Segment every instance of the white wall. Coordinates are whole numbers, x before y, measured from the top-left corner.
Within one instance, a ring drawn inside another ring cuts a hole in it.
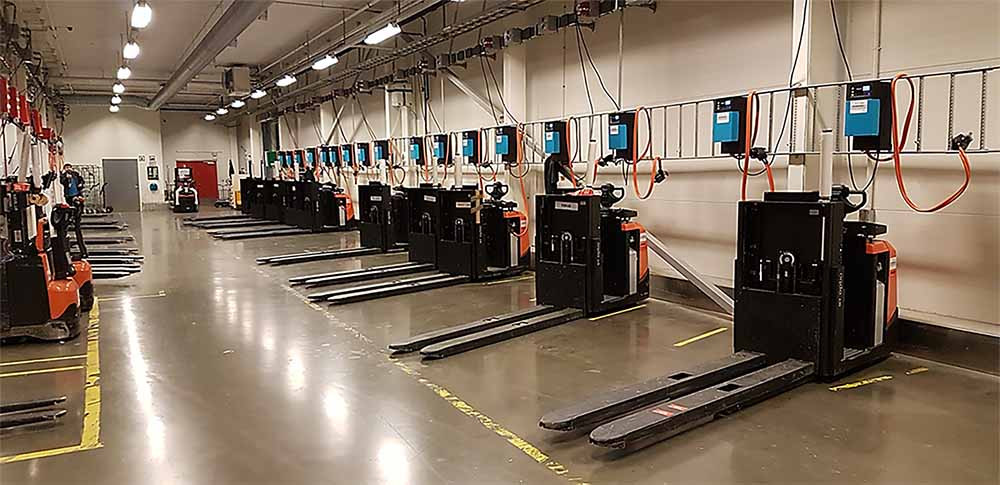
[[[217,168],[220,181],[228,177],[228,163],[231,157],[233,141],[229,129],[221,125],[205,122],[199,113],[157,112],[125,107],[118,113],[110,113],[106,107],[88,106],[72,106],[63,131],[66,161],[75,164],[101,164],[101,158],[138,158],[141,154],[147,161],[138,165],[141,203],[146,204],[164,204],[163,190],[167,181],[173,179],[173,169],[177,160],[211,160],[217,157]],[[155,192],[150,190],[145,171],[150,156],[154,156],[160,171],[159,189]]]
[[[165,112],[160,112],[160,124],[163,154],[167,171],[172,181],[174,168],[177,160],[216,160],[217,180],[221,182],[228,179],[229,161],[235,159],[231,147],[232,140],[228,128],[219,123],[209,123],[204,121],[201,113],[177,112]]]
[[[799,25],[794,25],[792,1],[660,1],[656,14],[644,9],[631,9],[625,14],[622,102],[624,108],[737,93],[786,85]],[[960,201],[940,214],[916,214],[904,206],[888,163],[878,173],[874,202],[879,220],[889,225],[889,238],[899,250],[900,304],[905,317],[987,333],[1000,333],[1000,166],[998,155],[972,155],[974,183]],[[732,285],[739,175],[732,158],[666,163],[671,176],[648,201],[637,201],[630,186],[623,204],[640,210],[639,220],[681,256],[718,283]],[[1000,4],[992,0],[931,1],[885,0],[883,9],[881,75],[906,70],[913,73],[1000,64]],[[587,113],[590,109],[583,85],[575,32],[568,30],[529,41],[527,53],[527,121]],[[961,166],[955,156],[905,156],[904,171],[910,195],[922,205],[944,198],[961,180]],[[875,2],[837,1],[842,32],[855,77],[870,77]],[[445,132],[494,125],[493,117],[447,81],[432,79],[432,107]],[[842,70],[835,40],[829,37],[829,2],[814,0],[810,5],[817,37],[810,50],[813,82],[841,80]],[[599,19],[596,32],[583,31],[595,61],[612,96],[617,96],[618,15]],[[946,104],[941,104],[943,86],[928,83],[924,130],[936,134],[924,147],[941,150],[945,143]],[[547,2],[505,23],[485,27],[483,35],[496,34],[513,25],[522,26],[547,13],[557,14],[571,8],[568,2]],[[1000,73],[993,72],[989,85],[991,119],[987,126],[991,148],[1000,147]],[[956,104],[956,130],[978,132],[978,96],[959,97]],[[383,96],[378,93],[359,96],[377,138],[385,137]],[[476,92],[486,95],[484,77],[478,61],[456,71]],[[597,112],[613,108],[588,67],[591,95]],[[348,137],[361,122],[358,106],[352,100],[341,118]],[[300,146],[315,138],[309,115],[299,114],[296,134]],[[709,150],[710,114],[702,109],[700,149],[703,155]],[[763,177],[750,180],[749,193],[756,198],[767,187]],[[958,80],[959,93],[978,93],[977,80]],[[785,185],[785,160],[779,159],[774,167],[779,190]],[[477,33],[472,31],[453,42],[456,49],[474,44]],[[847,183],[845,161],[838,158],[835,183]],[[599,182],[621,183],[620,171],[602,172]],[[679,141],[672,131],[667,136],[667,150],[673,155]],[[692,155],[693,138],[684,139],[684,155]],[[656,134],[655,155],[662,155],[662,135]],[[360,128],[356,141],[371,139],[366,128]],[[656,273],[674,274],[669,268],[654,263]],[[784,99],[774,102],[778,125]],[[534,194],[538,173],[529,180],[528,191]],[[493,67],[498,79],[503,75],[499,57]],[[693,112],[687,112],[684,123],[695,123]],[[288,147],[286,130],[282,129],[282,147]],[[863,176],[863,163],[855,156],[856,167]],[[342,143],[338,131],[333,143]]]
[[[162,203],[165,178],[165,171],[163,163],[161,134],[157,112],[125,107],[118,113],[110,113],[107,107],[91,106],[71,106],[71,111],[65,123],[63,132],[65,161],[77,165],[101,165],[102,158],[137,158],[141,155],[145,157],[154,156],[160,169],[159,189],[155,192],[151,191],[146,176],[145,165],[139,167],[140,197],[142,204]]]

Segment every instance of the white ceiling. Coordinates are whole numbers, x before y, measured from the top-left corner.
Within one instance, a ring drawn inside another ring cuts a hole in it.
[[[122,38],[127,28],[126,16],[134,0],[17,0],[20,19],[34,23],[37,17],[51,29],[37,31],[35,44],[40,47],[43,36],[65,68],[61,74],[64,79],[56,84],[72,85],[75,91],[87,91],[86,84],[78,78],[106,78],[110,83],[118,66]],[[304,42],[307,37],[339,22],[341,18],[367,2],[363,0],[278,0],[268,10],[266,18],[253,23],[238,39],[235,46],[225,49],[197,79],[217,81],[222,66],[237,64],[246,65],[265,65]],[[137,34],[142,53],[138,59],[129,62],[134,78],[165,81],[233,0],[148,0],[154,12],[151,24]],[[195,90],[204,92],[206,86],[200,86]]]

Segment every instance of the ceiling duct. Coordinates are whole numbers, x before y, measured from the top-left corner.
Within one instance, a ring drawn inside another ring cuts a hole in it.
[[[215,59],[218,54],[228,46],[260,16],[275,0],[234,0],[211,29],[185,59],[181,63],[164,86],[150,102],[150,109],[158,109],[184,88],[186,84],[190,81]]]

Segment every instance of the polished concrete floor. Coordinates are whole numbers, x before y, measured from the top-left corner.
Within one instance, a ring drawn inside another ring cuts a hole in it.
[[[494,284],[472,284],[340,307],[308,305],[299,290],[285,285],[289,276],[401,261],[399,255],[271,268],[254,265],[254,257],[357,243],[355,233],[223,242],[180,224],[180,217],[164,212],[125,215],[147,259],[141,275],[99,284],[99,369],[99,447],[0,465],[0,483],[192,484],[199,483],[391,483],[395,484],[482,483],[719,483],[744,482],[925,483],[998,482],[998,378],[900,355],[835,384],[885,376],[893,378],[833,393],[822,383],[805,386],[636,453],[619,455],[588,446],[585,436],[560,436],[537,428],[539,415],[592,393],[670,372],[672,368],[725,355],[731,351],[731,331],[678,347],[673,344],[732,324],[718,315],[659,301],[630,312],[595,321],[582,320],[444,360],[424,363],[414,357],[392,359],[382,349],[401,337],[531,305],[534,282],[522,279]],[[86,413],[93,432],[95,406],[84,407],[87,341],[85,337],[62,344],[22,344],[1,348],[0,389],[4,401],[66,394],[68,415],[56,426],[0,435],[0,455],[8,459],[22,453],[78,445]],[[69,369],[24,375],[27,370]]]

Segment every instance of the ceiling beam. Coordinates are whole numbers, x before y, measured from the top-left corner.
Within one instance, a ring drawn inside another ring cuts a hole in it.
[[[150,102],[150,109],[158,109],[184,88],[195,76],[199,74],[228,46],[258,18],[272,4],[274,0],[235,0],[194,49],[180,64],[165,85]]]

